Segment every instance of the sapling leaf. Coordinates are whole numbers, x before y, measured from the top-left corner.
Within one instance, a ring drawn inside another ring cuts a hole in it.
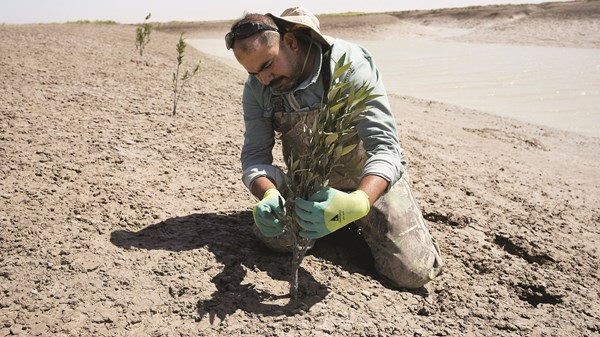
[[[344,147],[343,147],[341,156],[343,156],[349,153],[356,148],[357,144],[351,144]]]
[[[331,114],[333,114],[343,107],[344,106],[347,104],[344,102],[337,104],[329,109]]]

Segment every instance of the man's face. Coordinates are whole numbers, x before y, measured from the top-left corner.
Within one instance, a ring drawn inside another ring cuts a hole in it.
[[[302,63],[301,56],[296,39],[292,36],[289,32],[280,42],[270,46],[262,43],[258,36],[253,36],[243,41],[252,45],[249,51],[242,51],[242,48],[234,48],[234,54],[241,65],[247,70],[249,74],[253,75],[264,85],[269,86],[278,91],[287,91],[296,87],[301,81]]]

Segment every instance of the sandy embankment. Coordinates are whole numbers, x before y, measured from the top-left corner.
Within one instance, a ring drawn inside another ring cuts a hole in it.
[[[269,253],[251,237],[251,200],[240,183],[238,156],[242,140],[240,98],[244,75],[190,48],[186,60],[204,62],[200,75],[192,80],[175,117],[170,115],[170,80],[175,60],[176,35],[156,31],[143,59],[134,50],[134,27],[85,25],[4,25],[0,27],[0,72],[2,77],[0,107],[0,335],[65,336],[215,336],[222,335],[299,336],[430,336],[591,336],[600,334],[599,275],[600,201],[600,140],[527,124],[436,102],[396,96],[392,100],[402,143],[409,156],[415,192],[446,259],[446,273],[420,291],[410,292],[391,289],[373,272],[365,246],[347,230],[321,241],[304,261],[301,276],[302,301],[287,302],[288,256]],[[562,45],[592,47],[588,24],[597,25],[598,1],[528,7],[494,7],[494,16],[456,11],[398,14],[402,20],[396,28],[390,15],[387,30],[410,25],[411,34],[425,34],[432,25],[472,25],[470,36],[484,42],[502,38],[505,26],[519,31],[516,43],[547,43],[545,27],[558,27],[566,32],[554,41]],[[360,29],[341,19],[323,18],[323,28],[333,33],[353,34],[381,23],[381,17],[361,17]],[[509,25],[514,10],[529,8],[516,26]],[[190,37],[203,31],[189,30]]]

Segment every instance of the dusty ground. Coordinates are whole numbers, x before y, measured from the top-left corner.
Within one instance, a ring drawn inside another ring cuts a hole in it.
[[[242,140],[240,99],[244,75],[189,48],[186,65],[202,59],[201,73],[191,81],[175,116],[171,116],[171,78],[175,63],[177,27],[154,33],[143,58],[136,55],[133,26],[77,25],[1,25],[0,34],[0,336],[243,336],[600,336],[599,274],[600,204],[600,140],[510,120],[441,103],[396,96],[392,97],[402,143],[408,154],[416,194],[446,260],[446,273],[416,292],[390,288],[372,271],[368,250],[351,230],[344,230],[320,241],[301,266],[301,300],[288,300],[289,256],[271,253],[251,236],[251,198],[241,185],[238,157]],[[598,47],[598,1],[554,5],[487,8],[499,13],[491,18],[475,8],[455,16],[456,11],[416,12],[360,17],[351,26],[346,18],[323,17],[323,30],[332,35],[360,32],[377,39],[375,26],[413,37],[436,35],[431,26],[444,25],[469,29],[461,38],[475,41],[531,44]],[[562,32],[553,41],[542,38],[548,25]],[[513,26],[514,11],[530,8]],[[203,34],[199,24],[190,29],[190,36]]]

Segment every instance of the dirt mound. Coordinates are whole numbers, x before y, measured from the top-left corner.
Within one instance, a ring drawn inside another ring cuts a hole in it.
[[[600,1],[578,1],[576,2],[563,2],[521,5],[493,5],[487,6],[421,11],[410,11],[391,14],[400,20],[426,26],[441,26],[465,29],[465,33],[450,39],[466,42],[518,44],[528,44],[549,46],[591,48],[600,48],[600,40],[597,35],[600,30]]]

